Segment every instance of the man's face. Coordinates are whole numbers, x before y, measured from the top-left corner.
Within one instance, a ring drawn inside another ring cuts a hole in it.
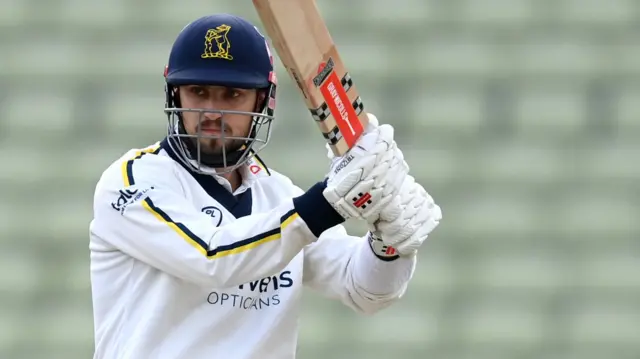
[[[199,138],[201,151],[206,154],[222,154],[223,145],[228,153],[239,149],[247,140],[237,139],[220,139],[224,126],[224,137],[248,137],[251,128],[252,120],[251,115],[233,114],[208,113],[188,112],[183,112],[182,116],[185,129],[188,135],[197,135],[199,125],[202,136],[212,136],[217,138]],[[178,91],[181,107],[192,109],[223,110],[255,112],[258,94],[256,89],[240,89],[218,86],[185,85],[179,87]]]

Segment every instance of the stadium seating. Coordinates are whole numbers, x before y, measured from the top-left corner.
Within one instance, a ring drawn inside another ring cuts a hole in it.
[[[640,257],[638,250],[640,207],[640,39],[637,33],[640,3],[632,0],[348,0],[317,1],[368,108],[384,122],[393,124],[412,171],[443,208],[444,220],[422,252],[414,281],[403,301],[373,317],[359,317],[341,305],[308,291],[301,323],[300,359],[335,358],[562,359],[640,358]],[[190,21],[209,12],[233,12],[258,22],[250,2],[190,0],[87,1],[77,0],[2,0],[0,9],[0,158],[0,319],[0,358],[91,358],[93,347],[88,247],[88,224],[91,219],[93,189],[102,171],[128,148],[151,144],[165,134],[163,70],[174,37]],[[304,189],[322,177],[327,167],[323,143],[283,67],[279,65],[280,87],[274,138],[262,156],[268,165],[290,176]],[[365,227],[349,224],[352,233],[364,233]]]

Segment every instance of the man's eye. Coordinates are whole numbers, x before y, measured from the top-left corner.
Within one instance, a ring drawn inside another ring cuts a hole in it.
[[[204,96],[205,94],[205,90],[201,88],[192,88],[192,92],[198,96]]]

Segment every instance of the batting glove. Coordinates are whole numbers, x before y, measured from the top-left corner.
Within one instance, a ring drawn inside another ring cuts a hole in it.
[[[391,203],[380,211],[380,220],[370,225],[369,241],[373,251],[381,259],[390,260],[402,256],[409,257],[415,255],[420,247],[426,240],[428,236],[439,224],[442,217],[441,209],[421,185],[416,182],[412,176],[407,175],[398,194]]]
[[[324,197],[345,220],[351,218],[362,219],[371,223],[378,220],[380,211],[389,204],[397,194],[404,179],[408,172],[408,167],[393,138],[394,132],[393,127],[389,125],[371,126],[346,155],[334,158],[327,179],[327,186],[323,193]]]

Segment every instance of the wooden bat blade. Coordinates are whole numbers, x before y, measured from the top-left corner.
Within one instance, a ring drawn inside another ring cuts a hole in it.
[[[312,116],[335,155],[340,156],[352,148],[368,124],[368,118],[358,91],[338,52],[325,23],[314,0],[253,0],[254,6],[269,38],[288,74],[297,85]]]

